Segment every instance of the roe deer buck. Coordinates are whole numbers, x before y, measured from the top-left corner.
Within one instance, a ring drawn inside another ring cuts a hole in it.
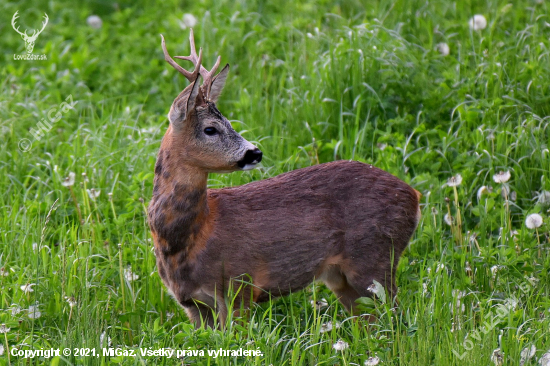
[[[249,279],[248,288],[237,296],[236,305],[269,300],[270,295],[281,296],[304,288],[315,279],[322,280],[336,295],[349,312],[359,297],[372,295],[368,290],[374,279],[385,286],[392,294],[395,290],[394,274],[400,256],[416,228],[420,217],[419,192],[392,175],[370,165],[352,161],[337,161],[296,170],[268,179],[230,188],[207,189],[208,172],[228,172],[251,169],[262,160],[262,152],[238,134],[215,106],[227,77],[229,64],[214,78],[220,58],[209,72],[202,65],[202,48],[197,56],[192,29],[190,37],[191,56],[174,56],[194,63],[194,72],[186,71],[170,57],[162,36],[164,59],[191,82],[175,99],[168,115],[170,124],[162,141],[155,168],[154,189],[148,212],[159,274],[169,291],[185,309],[190,319],[198,326],[203,322],[214,327],[213,310],[219,314],[222,326],[228,311],[223,297],[234,279]],[[200,75],[204,82],[199,85]]]

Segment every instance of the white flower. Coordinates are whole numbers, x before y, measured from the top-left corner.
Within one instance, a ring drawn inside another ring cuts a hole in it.
[[[11,328],[8,328],[5,324],[1,324],[0,327],[0,334],[4,334],[9,332]]]
[[[534,357],[534,356],[536,352],[536,346],[532,344],[530,348],[525,348],[521,351],[520,356],[520,366],[522,366],[529,360]]]
[[[11,308],[11,312],[12,316],[14,316],[20,313],[21,311],[21,307],[20,307],[16,305],[15,305]]]
[[[373,294],[379,299],[383,302],[385,303],[386,293],[385,295],[385,290],[382,284],[375,280],[373,280],[373,284],[370,285],[367,289],[367,291],[371,292]]]
[[[102,20],[99,16],[95,15],[92,15],[88,17],[86,21],[89,26],[95,29],[100,29],[102,26]]]
[[[491,361],[493,361],[496,366],[499,366],[503,365],[503,355],[500,349],[501,348],[498,348],[494,350],[491,357]]]
[[[195,26],[198,22],[197,18],[194,15],[187,13],[183,15],[182,22],[180,22],[180,25],[181,29],[191,28]]]
[[[448,179],[447,184],[448,186],[453,187],[459,186],[462,182],[462,178],[460,174],[458,174]]]
[[[32,283],[28,283],[20,287],[21,289],[24,293],[29,293],[35,291],[31,288],[36,284]]]
[[[485,29],[487,25],[487,21],[485,17],[483,15],[477,14],[476,13],[469,21],[469,25],[470,29],[475,30],[473,31],[481,30]]]
[[[447,213],[446,215],[445,213],[444,219],[445,223],[450,226],[452,225],[453,221],[454,220],[452,216],[451,216]]]
[[[68,187],[74,185],[75,181],[75,174],[74,172],[70,172],[68,177],[66,177],[62,183],[63,186]]]
[[[28,311],[28,317],[31,319],[37,319],[41,317],[41,313],[39,310],[39,309],[38,305],[30,305]]]
[[[525,223],[528,229],[535,229],[539,227],[543,224],[543,219],[541,215],[535,213],[527,216]]]
[[[535,198],[537,202],[537,204],[546,205],[550,204],[550,192],[544,190],[537,194],[537,195]]]
[[[38,244],[37,243],[33,243],[32,246],[33,251],[36,252],[38,248]]]
[[[131,268],[130,267],[124,270],[124,277],[125,277],[127,281],[131,282],[135,280],[139,279],[139,275],[136,274],[132,272]]]
[[[493,176],[493,180],[497,183],[505,183],[511,178],[511,174],[510,171],[505,171],[507,172],[500,171],[500,172],[494,175]]]
[[[100,347],[112,346],[111,345],[111,338],[108,336],[107,336],[105,331],[101,333],[100,338]],[[105,345],[104,343],[105,340]]]
[[[95,201],[96,198],[100,196],[101,190],[97,190],[93,188],[89,189],[87,189],[88,196],[93,200]]]
[[[483,186],[478,189],[477,194],[478,201],[480,201],[483,195],[488,194],[492,191],[492,189],[491,187]]]
[[[539,359],[539,364],[542,366],[550,366],[550,351],[546,353]]]
[[[6,269],[4,268],[6,267],[2,267],[1,269],[0,267],[0,276],[8,277],[7,276],[9,275],[9,271]]]
[[[336,329],[340,328],[340,323],[338,322],[331,322],[333,321],[322,324],[320,329],[320,333],[323,333],[330,332],[333,328]]]
[[[77,305],[77,303],[76,299],[72,296],[70,297],[66,297],[66,300],[71,308]]]
[[[497,273],[497,272],[503,267],[499,265],[495,265],[491,267],[491,271],[493,279],[496,277]]]
[[[519,302],[517,298],[511,297],[512,298],[505,299],[504,304],[507,308],[511,310],[515,310],[516,309]]]
[[[337,351],[342,351],[348,348],[350,346],[346,342],[342,340],[338,340],[337,342],[333,344],[333,349],[335,349]]]
[[[319,310],[323,308],[328,306],[328,304],[326,300],[324,299],[320,299],[316,301],[312,300],[310,302],[312,307],[314,307],[318,310]]]
[[[365,366],[374,366],[379,364],[380,362],[380,361],[379,357],[375,356],[376,357],[369,357],[364,363]]]
[[[438,43],[436,46],[437,51],[443,56],[448,56],[450,53],[450,49],[448,44],[446,43]]]

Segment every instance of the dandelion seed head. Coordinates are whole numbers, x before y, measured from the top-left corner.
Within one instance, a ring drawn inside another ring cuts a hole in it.
[[[459,186],[462,182],[462,177],[460,174],[456,174],[456,175],[449,178],[446,184],[450,187],[454,187]]]
[[[87,24],[91,27],[95,29],[100,29],[102,26],[102,20],[99,16],[95,15],[90,15],[86,20]]]
[[[70,172],[68,176],[69,177],[66,177],[62,183],[63,186],[68,187],[73,186],[75,182],[75,174],[74,172]]]
[[[5,325],[7,324],[1,324],[0,327],[0,334],[4,334],[9,332],[11,328],[9,328]]]
[[[530,229],[534,229],[538,228],[543,225],[543,220],[542,216],[536,213],[535,213],[528,215],[525,222],[526,226]]]
[[[448,44],[443,42],[444,43],[438,43],[436,46],[437,51],[443,56],[448,56],[450,53],[450,48]]]
[[[452,225],[454,220],[452,216],[447,213],[446,215],[445,213],[444,219],[445,223],[450,226]]]
[[[494,350],[491,356],[491,360],[495,365],[496,366],[502,366],[503,364],[503,358],[504,360],[503,354],[500,349],[501,348],[498,348]]]
[[[469,26],[472,30],[476,31],[485,29],[487,25],[487,21],[485,17],[483,15],[477,14],[476,13],[469,21]]]
[[[310,302],[311,306],[319,310],[328,306],[328,302],[324,299],[321,299],[317,300],[311,300]]]
[[[95,199],[100,196],[101,190],[96,189],[92,188],[91,189],[87,189],[88,197],[89,195],[90,199],[95,200]]]
[[[544,190],[537,194],[538,195],[534,198],[536,199],[536,203],[541,205],[546,206],[550,204],[550,192]]]
[[[30,305],[28,309],[28,317],[31,319],[37,319],[41,317],[41,313],[39,310],[39,309],[38,305]]]
[[[132,272],[131,268],[129,267],[124,270],[124,275],[125,279],[129,282],[131,282],[135,280],[139,279],[139,275],[136,274]]]
[[[337,342],[333,344],[333,349],[335,349],[337,351],[342,351],[348,348],[349,346],[350,345],[346,342],[342,340],[338,340]]]
[[[25,293],[30,293],[34,291],[32,288],[32,286],[36,285],[33,283],[27,283],[27,284],[20,286],[21,290]]]
[[[364,366],[375,366],[379,364],[380,362],[380,361],[379,357],[375,356],[376,357],[370,357],[364,362]]]
[[[546,353],[539,359],[539,362],[540,366],[550,366],[550,351]]]
[[[501,171],[500,172],[494,175],[493,176],[493,180],[497,183],[505,183],[511,178],[511,174],[510,171],[505,171],[507,172]]]
[[[529,360],[535,356],[536,351],[536,347],[535,345],[531,345],[531,347],[527,347],[522,350],[520,354],[520,366],[522,366]]]
[[[181,30],[182,29],[191,28],[195,26],[198,22],[197,18],[193,15],[189,13],[187,13],[183,15],[182,20],[180,23]]]

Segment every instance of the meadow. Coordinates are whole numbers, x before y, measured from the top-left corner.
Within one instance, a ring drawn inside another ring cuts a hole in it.
[[[19,1],[0,3],[0,193],[0,365],[147,365],[550,365],[550,152],[550,23],[548,1],[345,0],[279,0],[117,1]],[[159,33],[164,35],[171,54],[188,54],[189,25],[193,28],[208,68],[219,54],[232,68],[218,107],[237,131],[264,151],[263,167],[252,171],[209,175],[210,188],[240,185],[311,165],[345,158],[370,163],[391,173],[422,192],[422,220],[397,269],[397,306],[381,292],[373,299],[361,299],[361,308],[377,318],[370,326],[348,315],[328,288],[315,283],[303,291],[252,307],[250,313],[230,319],[226,330],[196,329],[160,282],[145,213],[152,191],[156,154],[168,123],[166,113],[187,81],[163,60]],[[46,12],[50,22],[36,40],[33,54],[46,54],[47,60],[14,60],[14,55],[24,54],[24,42],[11,26],[11,19],[18,10],[20,30],[40,27]],[[141,356],[140,348],[183,350],[255,350],[256,356]],[[9,354],[11,350],[72,349],[68,356],[26,358]],[[103,347],[136,351],[136,356],[102,355]],[[74,349],[93,349],[98,356],[75,355]]]

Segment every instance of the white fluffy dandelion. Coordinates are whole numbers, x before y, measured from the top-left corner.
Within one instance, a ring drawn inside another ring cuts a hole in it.
[[[28,309],[28,317],[31,319],[37,319],[41,317],[41,313],[39,310],[39,306],[37,305],[30,305]]]
[[[503,361],[504,357],[502,352],[501,352],[500,348],[498,348],[494,350],[491,356],[491,360],[496,366],[500,366],[503,365]]]
[[[450,226],[452,225],[454,220],[452,216],[447,213],[446,215],[445,213],[444,219],[445,223]]]
[[[539,359],[539,362],[540,366],[550,366],[550,351],[546,353]]]
[[[182,29],[191,28],[195,26],[198,22],[197,18],[193,15],[189,13],[185,13],[187,14],[184,14],[181,22],[180,23],[180,28]]]
[[[525,348],[521,351],[520,356],[520,366],[522,366],[528,361],[535,356],[536,351],[536,347],[535,345],[531,345],[531,347]]]
[[[337,342],[333,344],[333,349],[337,351],[342,351],[348,348],[349,346],[350,345],[346,342],[342,340],[338,340]]]
[[[139,275],[136,274],[132,272],[131,268],[126,268],[124,271],[124,276],[127,281],[131,282],[135,280],[139,279]]]
[[[66,177],[62,183],[63,186],[68,187],[74,185],[75,181],[75,174],[74,172],[70,172],[68,177]]]
[[[319,310],[328,306],[328,302],[324,299],[321,299],[317,300],[311,300],[310,302],[311,306]]]
[[[528,229],[536,229],[540,227],[543,223],[543,219],[541,215],[535,213],[527,216],[525,223]]]
[[[0,327],[0,334],[4,334],[9,332],[11,328],[9,328],[5,325],[7,324],[1,324]]]
[[[510,171],[505,171],[507,172],[501,171],[500,172],[494,175],[493,176],[493,180],[497,183],[505,183],[511,178],[511,174]]]
[[[456,174],[456,175],[449,178],[446,184],[450,187],[454,187],[459,186],[462,182],[462,178],[460,174]]]
[[[379,357],[375,356],[376,357],[369,357],[364,363],[365,366],[374,366],[379,364],[380,362],[380,361]]]
[[[88,196],[93,200],[95,201],[96,198],[100,196],[101,190],[92,188],[91,189],[87,189]]]
[[[86,20],[87,24],[91,27],[95,29],[100,29],[102,26],[102,20],[99,16],[95,15],[90,15]]]
[[[333,321],[322,324],[320,329],[320,333],[324,333],[329,332],[333,329],[337,329],[340,328],[340,323],[338,322],[331,322]]]
[[[27,283],[27,284],[20,286],[21,290],[25,293],[30,293],[34,291],[32,288],[32,286],[36,285],[33,283]]]
[[[477,14],[476,13],[469,21],[469,26],[472,30],[476,31],[485,29],[487,25],[487,21],[485,17],[483,15]]]
[[[450,53],[450,48],[448,44],[443,42],[442,43],[438,43],[436,46],[437,51],[443,56],[448,56]]]

